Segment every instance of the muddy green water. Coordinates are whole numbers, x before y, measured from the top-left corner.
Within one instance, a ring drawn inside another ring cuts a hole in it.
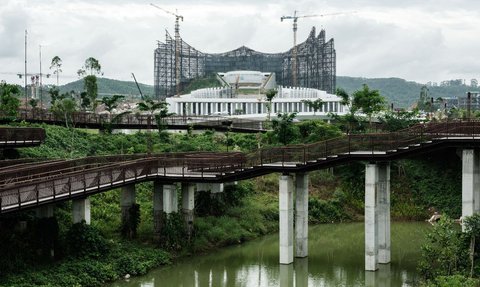
[[[420,253],[420,247],[423,242],[425,233],[431,228],[427,223],[393,223],[391,227],[392,249],[392,264],[381,265],[377,272],[364,272],[364,228],[363,223],[349,223],[347,224],[333,224],[313,226],[309,230],[309,257],[304,259],[295,259],[294,264],[286,265],[278,265],[278,235],[270,235],[257,240],[240,245],[216,250],[207,255],[197,255],[193,257],[182,258],[172,265],[156,269],[143,276],[117,281],[109,286],[114,287],[123,287],[196,286],[200,287],[207,286],[217,287],[228,286],[367,286],[414,286],[414,281],[418,279],[416,268]]]

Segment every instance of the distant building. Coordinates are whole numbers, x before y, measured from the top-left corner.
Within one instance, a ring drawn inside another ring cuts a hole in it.
[[[459,97],[454,97],[444,98],[444,102],[447,104],[447,108],[449,109],[453,108],[460,109],[467,109],[468,107],[468,97],[466,94],[465,96]],[[470,106],[471,110],[480,110],[480,92],[478,91],[470,91],[471,95]]]
[[[263,119],[267,117],[269,104],[266,98],[265,92],[270,89],[277,88],[277,95],[272,99],[270,115],[274,116],[278,113],[288,113],[297,112],[299,117],[309,117],[314,115],[325,116],[329,113],[344,114],[348,112],[348,108],[341,104],[341,98],[335,95],[317,89],[309,88],[285,87],[276,85],[274,73],[267,73],[255,71],[234,71],[225,73],[219,73],[218,77],[226,86],[219,88],[206,88],[193,91],[189,94],[176,97],[170,97],[165,100],[169,105],[169,111],[178,115],[216,115]],[[305,102],[309,100],[314,101],[320,98],[323,102],[323,106],[316,112]]]
[[[155,96],[160,100],[176,95],[177,78],[180,87],[184,87],[193,79],[207,76],[211,74],[237,70],[269,71],[275,73],[277,82],[284,86],[293,86],[292,79],[292,69],[293,49],[280,53],[262,53],[244,46],[238,48],[234,50],[222,53],[204,53],[194,48],[180,38],[179,43],[167,32],[165,42],[160,42],[154,52],[154,82]],[[327,41],[324,29],[317,36],[315,28],[313,28],[305,41],[297,45],[296,70],[296,86],[323,90],[333,94],[336,89],[336,54],[333,38]]]

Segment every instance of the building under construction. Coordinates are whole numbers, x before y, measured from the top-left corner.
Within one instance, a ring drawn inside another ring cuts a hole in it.
[[[192,47],[180,38],[176,42],[167,31],[165,43],[159,42],[154,54],[154,82],[155,94],[158,99],[163,99],[177,94],[177,80],[180,88],[184,86],[194,79],[215,73],[241,70],[262,71],[275,73],[278,84],[284,86],[294,86],[292,79],[292,62],[293,48],[286,52],[280,53],[262,53],[243,46],[229,52],[214,54],[203,53]],[[297,44],[296,78],[297,86],[301,87],[318,89],[334,94],[336,87],[336,55],[333,38],[326,42],[324,29],[317,36],[314,26],[305,42]],[[176,60],[178,56],[178,65]]]

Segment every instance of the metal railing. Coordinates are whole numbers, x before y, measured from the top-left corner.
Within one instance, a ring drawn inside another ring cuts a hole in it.
[[[265,131],[270,128],[269,124],[263,121],[237,118],[232,118],[213,116],[171,116],[160,119],[161,124],[173,129],[177,128],[182,129],[190,127],[205,129],[210,128],[224,130],[232,129],[238,131]],[[143,129],[156,128],[158,123],[154,116],[143,114],[125,114],[116,118],[115,115],[84,112],[74,112],[68,118],[69,124],[75,125],[88,126],[99,128],[109,125],[117,129]],[[20,109],[18,112],[18,118],[28,122],[37,122],[61,125],[65,125],[65,117],[43,109]],[[0,113],[0,118],[4,117]]]
[[[3,146],[27,146],[38,145],[44,142],[46,133],[44,129],[40,128],[20,127],[0,127],[0,147]]]

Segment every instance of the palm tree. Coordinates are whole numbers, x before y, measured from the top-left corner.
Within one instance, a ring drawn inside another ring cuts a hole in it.
[[[269,122],[271,118],[270,118],[272,107],[272,101],[275,96],[276,96],[277,92],[276,90],[271,89],[266,92],[267,106],[268,116],[267,114],[267,119]]]
[[[323,104],[323,103],[322,99],[319,98],[313,101],[311,100],[302,100],[302,102],[306,103],[306,105],[310,108],[314,110],[314,116],[315,116],[317,111],[318,111],[322,108]]]
[[[163,119],[162,116],[168,116],[167,109],[167,103],[162,101],[155,101],[152,99],[148,97],[147,96],[143,102],[136,103],[139,110],[144,112],[148,112],[149,116],[147,121],[148,125],[149,134],[148,139],[148,153],[150,154],[152,150],[152,146],[150,134],[151,124],[154,114],[157,110],[161,110],[161,112],[159,116],[159,118]]]

